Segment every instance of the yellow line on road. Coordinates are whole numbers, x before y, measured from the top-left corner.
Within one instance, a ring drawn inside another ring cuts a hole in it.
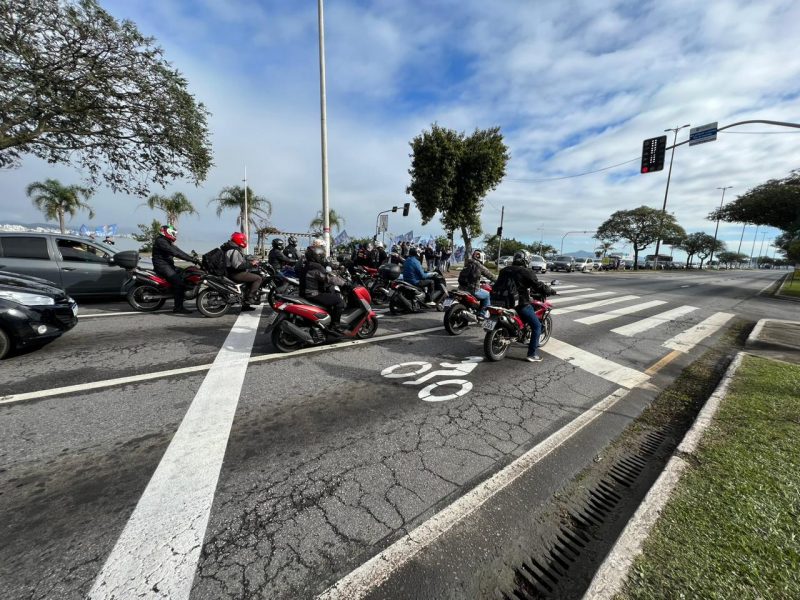
[[[644,371],[646,375],[652,376],[658,372],[669,364],[675,359],[684,353],[674,350],[669,353],[663,357]]]

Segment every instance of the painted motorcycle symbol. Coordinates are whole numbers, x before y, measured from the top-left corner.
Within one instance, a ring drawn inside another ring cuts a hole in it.
[[[396,379],[421,376],[413,381],[404,381],[402,385],[421,385],[437,377],[448,377],[448,378],[431,383],[419,391],[418,396],[421,400],[429,402],[439,402],[455,399],[468,393],[473,388],[472,383],[462,377],[471,373],[483,359],[483,357],[468,357],[458,363],[440,363],[441,369],[432,371],[433,364],[422,361],[414,361],[402,363],[385,368],[381,371],[381,375],[389,379]],[[442,386],[459,386],[455,392],[440,394],[433,393]]]

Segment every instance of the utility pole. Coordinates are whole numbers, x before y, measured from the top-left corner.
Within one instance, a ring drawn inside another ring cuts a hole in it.
[[[502,243],[503,235],[504,208],[502,205],[501,210],[501,217],[500,226],[498,229],[499,241],[498,246],[497,265],[499,269],[499,262],[501,254]]]
[[[737,254],[741,254],[741,247],[745,230],[747,223],[743,223],[742,233],[741,233],[739,245],[737,249]]]
[[[758,267],[758,260],[761,258],[762,254],[765,237],[767,233],[769,232],[766,231],[762,232],[762,241],[760,247],[758,256],[756,260],[756,264]]]
[[[674,132],[674,137],[666,186],[664,199],[659,227],[659,234],[657,240],[655,255],[654,270],[658,270],[658,261],[661,241],[661,237],[663,232],[663,222],[666,210],[667,201],[673,163],[675,149],[675,145],[677,141],[677,134],[681,129],[691,126],[688,124],[681,126],[663,130],[667,132],[671,131]]]
[[[245,164],[244,173],[244,221],[243,226],[244,232],[246,239],[246,244],[245,253],[249,255],[249,219],[247,185],[247,170]]]
[[[753,244],[751,251],[750,260],[750,268],[752,268],[753,264],[754,257],[755,251],[755,244],[757,240],[759,225],[757,225],[755,232]]]
[[[734,186],[727,186],[723,187],[717,187],[716,189],[722,189],[722,196],[720,204],[720,209],[721,211],[724,201],[725,191],[732,188]],[[720,219],[718,214],[718,218],[716,224],[714,238],[714,247],[716,244],[717,238]],[[712,250],[711,254],[709,258],[709,268],[713,260],[714,252],[714,248],[712,245]]]
[[[326,255],[329,256],[331,247],[330,238],[330,225],[328,191],[327,133],[326,104],[326,80],[324,34],[324,21],[323,0],[318,0],[318,24],[319,46],[320,86],[321,143],[322,188],[323,237]]]

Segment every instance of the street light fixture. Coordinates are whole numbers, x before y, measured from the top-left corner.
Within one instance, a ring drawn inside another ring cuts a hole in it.
[[[659,233],[656,248],[654,269],[658,269],[658,259],[661,241],[663,226],[663,221],[666,209],[668,194],[675,149],[675,145],[677,141],[677,132],[684,128],[690,127],[690,123],[685,125],[673,128],[664,129],[665,132],[674,132],[674,139],[672,149],[664,199],[659,227]]]
[[[718,217],[716,224],[714,238],[714,246],[712,246],[712,249],[708,264],[709,264],[709,269],[713,261],[714,252],[714,248],[716,245],[717,238],[720,219],[719,212]],[[734,186],[726,186],[724,187],[717,187],[718,190],[722,190],[722,196],[720,204],[720,212],[724,202],[725,191],[732,188]]]
[[[558,254],[562,255],[563,253],[563,246],[565,237],[570,234],[584,233],[591,233],[593,232],[589,230],[585,230],[583,231],[570,231],[566,233],[562,236],[560,253]]]

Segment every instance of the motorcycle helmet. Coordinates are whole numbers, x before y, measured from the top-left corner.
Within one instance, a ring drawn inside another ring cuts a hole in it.
[[[475,250],[472,255],[473,260],[475,260],[481,263],[485,262],[485,255],[482,251],[478,250]]]
[[[325,252],[323,246],[312,245],[307,248],[305,254],[306,260],[313,263],[324,264],[325,260]]]
[[[395,244],[391,248],[391,253],[398,254],[399,254],[401,250],[399,246]]]
[[[384,244],[380,241],[376,241],[375,244],[375,248],[382,249],[384,248]]]
[[[291,236],[291,234],[288,238],[288,245],[292,246],[296,246],[297,244],[297,240],[295,236]]]
[[[523,251],[519,251],[514,254],[512,264],[516,266],[527,266],[527,256]]]
[[[411,247],[408,252],[408,256],[410,257],[414,257],[418,258],[420,256],[416,247]]]
[[[311,246],[324,248],[325,244],[324,242],[325,241],[320,238],[315,238],[312,242]]]
[[[366,246],[366,250],[369,252],[372,251],[373,247],[374,246],[370,243],[369,242]]]
[[[230,241],[241,248],[246,248],[247,244],[247,237],[244,233],[238,232],[234,232],[231,236]]]
[[[160,234],[166,238],[171,241],[176,241],[178,233],[177,229],[170,225],[165,225],[160,228]]]
[[[272,246],[274,249],[283,250],[284,248],[284,242],[281,238],[276,238],[272,240]]]

